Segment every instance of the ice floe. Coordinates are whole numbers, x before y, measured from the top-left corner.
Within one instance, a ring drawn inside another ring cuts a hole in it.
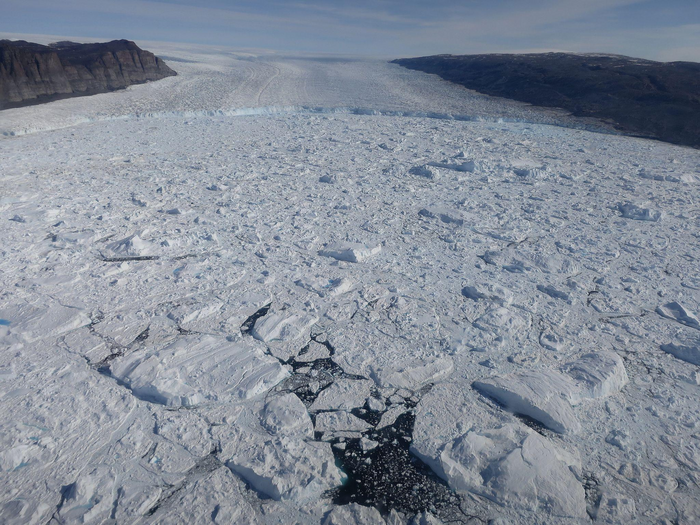
[[[224,338],[206,335],[196,335],[182,338],[158,350],[141,350],[117,359],[110,366],[111,375],[126,384],[132,392],[143,399],[168,406],[195,406],[203,403],[248,399],[264,393],[285,378],[287,373],[277,360],[265,354],[260,346],[248,341],[230,342]]]

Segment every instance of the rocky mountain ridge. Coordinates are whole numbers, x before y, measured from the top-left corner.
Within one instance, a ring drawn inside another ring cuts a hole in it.
[[[392,62],[407,68],[435,74],[446,80],[485,94],[518,100],[540,106],[564,108],[576,116],[597,118],[612,122],[621,132],[700,148],[700,64],[689,62],[659,62],[617,55],[596,54],[544,53],[539,54],[440,55],[416,58],[399,59]]]
[[[70,42],[58,42],[47,46],[23,41],[0,40],[0,109],[4,109],[45,102],[68,97],[88,95],[122,89],[131,85],[160,79],[178,74],[151,52],[139,48],[133,41],[119,40],[103,43],[82,44]]]

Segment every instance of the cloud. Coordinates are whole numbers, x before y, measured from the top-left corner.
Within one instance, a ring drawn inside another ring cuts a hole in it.
[[[696,0],[666,0],[663,7],[654,0],[435,0],[429,2],[422,0],[297,0],[290,2],[279,0],[200,0],[60,0],[3,0],[3,18],[0,22],[0,30],[98,35],[145,40],[185,41],[244,47],[260,47],[291,51],[331,52],[388,56],[406,56],[442,53],[471,53],[539,49],[567,49],[577,51],[605,51],[665,59],[695,56],[692,49],[698,41],[692,25],[679,29],[685,22],[656,21],[655,16],[663,11],[666,17],[683,18],[682,12]],[[650,27],[645,30],[629,26],[630,15],[635,15]],[[683,8],[673,10],[674,4],[683,4]]]

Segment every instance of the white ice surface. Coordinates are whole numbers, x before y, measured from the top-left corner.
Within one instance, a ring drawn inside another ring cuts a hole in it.
[[[0,112],[0,388],[0,520],[4,523],[177,523],[337,523],[377,519],[373,509],[334,506],[326,491],[343,483],[327,436],[361,435],[368,424],[354,416],[366,406],[382,413],[380,426],[391,425],[414,404],[416,418],[410,450],[464,497],[462,506],[482,520],[513,524],[615,522],[691,524],[700,521],[699,324],[700,153],[693,150],[640,139],[586,131],[589,121],[475,94],[432,77],[375,60],[270,54],[188,46],[152,46],[180,75],[113,93]],[[304,405],[288,386],[302,374],[318,396]],[[312,366],[316,361],[337,367],[331,381]],[[477,441],[483,445],[478,454],[468,453]]]

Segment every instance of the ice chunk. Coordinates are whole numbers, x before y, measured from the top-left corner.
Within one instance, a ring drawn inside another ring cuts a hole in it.
[[[322,525],[383,525],[385,522],[378,510],[372,507],[367,507],[354,503],[333,508],[322,523]]]
[[[323,412],[317,415],[315,430],[318,432],[354,431],[362,432],[367,430],[371,427],[368,423],[345,411],[338,411],[336,412]]]
[[[156,413],[155,433],[173,443],[175,443],[183,447],[193,455],[197,457],[203,457],[210,453],[213,447],[210,432],[210,427],[205,420],[192,411],[165,411]]]
[[[465,221],[463,216],[459,211],[437,206],[432,206],[428,208],[423,208],[418,212],[420,216],[433,219],[437,219],[446,224],[453,224],[457,226],[462,226]]]
[[[661,349],[679,359],[695,365],[700,366],[700,338],[693,341],[689,338],[684,338],[683,342],[678,342],[661,345]]]
[[[108,317],[94,325],[95,332],[107,338],[120,346],[127,346],[136,340],[138,336],[148,328],[150,323],[148,318],[141,312],[127,312],[123,313],[117,313]]]
[[[565,345],[565,339],[560,335],[551,329],[547,328],[540,334],[539,341],[540,345],[549,350],[559,352]]]
[[[226,468],[219,468],[213,472],[198,479],[184,490],[178,492],[168,499],[168,504],[160,508],[148,521],[156,525],[189,525],[197,523],[224,523],[240,525],[258,525],[260,521],[252,505],[247,501],[246,496],[247,489],[242,481]],[[140,515],[146,514],[147,508]]]
[[[576,433],[580,431],[580,424],[574,413],[569,400],[576,390],[576,386],[570,378],[556,371],[526,371],[520,373],[491,378],[473,383],[474,388],[498,401],[513,412],[531,417],[553,430],[560,433]]]
[[[318,320],[317,316],[307,313],[293,313],[285,311],[279,311],[277,312],[271,312],[256,321],[251,333],[255,339],[268,343],[278,341],[284,342],[293,341],[303,336]]]
[[[513,295],[510,290],[497,284],[485,282],[486,283],[478,283],[474,285],[464,287],[462,290],[462,295],[468,298],[476,301],[485,300],[493,302],[503,307],[508,306],[513,303]]]
[[[320,392],[317,398],[310,408],[310,411],[327,410],[350,410],[363,406],[366,400],[370,395],[372,386],[374,385],[374,381],[364,380],[338,379],[328,387]]]
[[[308,502],[321,496],[325,492],[341,484],[341,475],[335,463],[330,444],[304,440],[287,436],[277,436],[265,438],[258,434],[244,431],[242,438],[225,447],[222,454],[232,453],[231,457],[226,463],[228,467],[248,481],[255,489],[276,500],[290,500],[297,504]]]
[[[277,360],[265,354],[260,346],[247,342],[230,342],[225,338],[206,335],[185,336],[162,349],[136,352],[116,360],[111,369],[112,375],[122,381],[138,396],[150,401],[170,406],[192,406],[207,402],[242,399],[248,399],[263,393],[281,381],[287,374]]]
[[[112,507],[112,497],[116,476],[108,467],[100,465],[81,475],[76,482],[68,486],[65,492],[64,501],[60,509],[61,522],[85,523],[93,521],[100,521],[107,518]]]
[[[329,245],[318,253],[322,256],[333,258],[337,260],[355,263],[360,263],[381,252],[381,246],[369,247],[363,244],[355,243],[338,243]]]
[[[314,428],[306,408],[302,401],[295,395],[291,393],[276,397],[268,401],[264,408],[262,415],[262,424],[264,428],[274,435],[284,435],[313,436],[313,432]]]
[[[455,491],[465,493],[472,492],[488,498],[504,506],[561,517],[586,518],[586,505],[584,488],[568,467],[580,466],[580,462],[573,456],[557,447],[547,439],[532,431],[507,425],[498,429],[466,433],[445,448],[440,457],[448,483]]]
[[[317,276],[310,278],[298,279],[295,283],[297,286],[315,293],[322,297],[335,297],[346,293],[352,289],[354,285],[353,281],[347,278],[329,279],[324,276]]]
[[[443,525],[443,522],[431,513],[428,511],[423,511],[413,517],[409,523],[409,525]],[[500,525],[491,520],[489,521],[494,525]],[[399,524],[403,525],[402,521],[400,521]]]
[[[143,240],[140,236],[143,233],[139,232],[140,233],[135,233],[123,239],[114,242],[107,245],[108,249],[118,255],[125,256],[147,256],[153,254],[153,249],[152,244]]]
[[[636,507],[634,499],[626,495],[615,494],[607,492],[601,496],[596,515],[596,522],[613,524],[628,523],[632,523],[636,522]]]
[[[514,412],[532,417],[554,431],[562,433],[578,433],[580,426],[571,406],[578,404],[583,400],[604,397],[619,391],[629,382],[622,358],[612,352],[600,352],[587,354],[563,367],[565,374],[553,370],[541,371],[525,371],[475,382],[472,386],[481,392],[495,399]]]
[[[377,447],[379,444],[377,441],[371,440],[363,436],[360,440],[360,447],[364,452],[370,451]]]
[[[185,301],[176,306],[168,313],[168,317],[177,323],[180,328],[186,330],[202,332],[207,331],[213,331],[221,320],[223,302],[213,297],[191,303]]]
[[[425,178],[431,180],[435,180],[438,176],[437,172],[428,165],[422,165],[418,166],[415,166],[410,169],[409,174]]]
[[[562,300],[566,302],[571,303],[571,299],[569,293],[565,291],[560,290],[555,287],[551,285],[537,285],[537,289],[541,292],[553,298]]]
[[[458,161],[433,162],[428,165],[452,170],[459,172],[466,172],[470,173],[474,172],[477,168],[477,164],[473,160],[465,161],[464,162]]]
[[[12,334],[16,334],[26,341],[31,342],[50,337],[56,337],[76,329],[89,325],[92,319],[80,308],[48,303],[48,305],[39,307],[24,303],[25,304],[13,304],[0,308],[0,318],[8,333],[4,336],[2,335],[4,331],[0,331],[0,340]]]
[[[487,410],[486,405],[479,402],[477,393],[466,384],[461,382],[441,383],[434,386],[428,393],[424,395],[415,409],[415,420],[410,451],[429,466],[439,476],[446,480],[440,461],[440,454],[444,447],[468,430],[476,423],[489,427],[498,425],[499,420]],[[399,410],[389,422],[390,425],[403,407],[396,405]],[[383,416],[380,426],[384,424]],[[391,407],[385,415],[392,411]]]
[[[586,354],[577,360],[565,366],[566,373],[576,381],[579,391],[572,394],[571,401],[575,405],[583,399],[604,397],[618,392],[629,382],[622,358],[614,352],[598,352]]]
[[[636,220],[658,222],[663,216],[662,212],[628,202],[618,204],[618,208],[623,217],[626,218]]]
[[[662,316],[676,321],[687,326],[700,330],[700,320],[691,312],[678,302],[674,301],[661,306],[657,307],[656,311]]]
[[[515,333],[525,328],[529,327],[529,322],[511,309],[505,307],[501,307],[490,310],[473,322],[474,326],[485,331],[495,331],[507,334]]]
[[[453,362],[451,358],[447,357],[428,359],[424,358],[407,362],[400,362],[396,363],[392,366],[380,367],[372,367],[372,376],[380,387],[384,387],[403,388],[411,390],[416,390],[427,383],[437,381],[445,378],[451,374],[453,370]]]

